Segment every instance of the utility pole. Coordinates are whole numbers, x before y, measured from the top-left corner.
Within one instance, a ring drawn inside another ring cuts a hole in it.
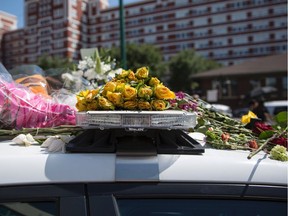
[[[120,23],[120,37],[121,55],[121,64],[123,69],[127,69],[126,57],[126,53],[125,30],[125,22],[124,11],[123,0],[119,0],[119,5]]]

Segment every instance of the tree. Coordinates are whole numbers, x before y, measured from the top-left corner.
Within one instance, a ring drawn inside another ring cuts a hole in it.
[[[166,67],[162,59],[162,55],[159,49],[153,46],[154,45],[142,44],[143,45],[135,44],[128,44],[126,48],[127,69],[136,70],[136,69],[144,66],[148,66],[150,70],[151,74],[151,75],[156,76],[161,78],[166,69]],[[111,57],[116,59],[119,63],[121,59],[120,52],[120,48],[115,48],[111,50]],[[122,66],[118,63],[119,67],[121,67]]]
[[[53,56],[45,55],[43,55],[38,58],[37,65],[43,69],[43,70],[54,69],[64,68],[67,69],[73,69],[75,66],[73,62],[70,59],[66,58],[61,58]]]
[[[168,83],[170,88],[174,91],[178,91],[191,92],[191,89],[197,87],[197,83],[193,83],[193,80],[189,77],[193,74],[213,69],[218,68],[222,65],[214,61],[205,59],[205,58],[201,56],[196,54],[197,53],[193,50],[184,50],[179,53],[170,59],[169,63],[168,61],[169,73],[170,77]]]

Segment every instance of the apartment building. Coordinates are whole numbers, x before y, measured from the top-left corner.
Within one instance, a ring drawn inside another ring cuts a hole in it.
[[[1,63],[2,53],[3,53],[2,50],[2,38],[5,32],[12,31],[16,29],[17,27],[17,17],[8,13],[4,12],[5,11],[0,11],[0,61]]]
[[[126,42],[140,44],[145,43],[154,45],[160,48],[165,60],[185,49],[195,49],[198,54],[226,65],[233,65],[254,58],[287,52],[287,0],[237,0],[233,1],[213,0],[144,0],[139,2],[125,5],[125,22]],[[71,58],[75,60],[80,58],[79,52],[81,48],[99,47],[108,48],[120,46],[119,7],[109,7],[108,0],[25,0],[25,25],[24,29],[5,33],[2,61],[7,68],[23,63],[34,63],[38,57],[44,54]],[[23,52],[18,59],[14,59],[19,49],[18,45]],[[13,48],[8,48],[10,43],[14,44]],[[15,35],[19,35],[19,40]]]

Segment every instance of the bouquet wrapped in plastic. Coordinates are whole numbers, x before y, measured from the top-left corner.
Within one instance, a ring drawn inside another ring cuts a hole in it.
[[[37,94],[33,93],[30,89],[23,85],[14,82],[11,76],[2,64],[0,62],[0,128],[10,129],[33,128],[53,127],[63,125],[75,125],[75,112],[74,108],[64,104],[55,103],[52,99],[49,99],[41,94]]]

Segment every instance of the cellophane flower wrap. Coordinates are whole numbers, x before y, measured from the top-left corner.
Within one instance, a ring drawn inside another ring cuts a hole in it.
[[[51,100],[44,97],[40,94],[36,94],[34,93],[26,87],[17,83],[13,81],[12,77],[2,64],[0,64],[0,128],[11,129],[32,128],[36,128],[51,127],[63,125],[75,125],[75,110],[68,105],[56,103]]]
[[[167,87],[156,77],[149,76],[149,67],[140,67],[135,72],[131,70],[122,70],[122,73],[118,74],[111,80],[107,82],[102,86],[95,89],[82,91],[77,94],[77,102],[76,106],[78,111],[101,110],[155,110],[160,111],[168,109],[170,106],[169,100],[174,99],[176,94]]]

